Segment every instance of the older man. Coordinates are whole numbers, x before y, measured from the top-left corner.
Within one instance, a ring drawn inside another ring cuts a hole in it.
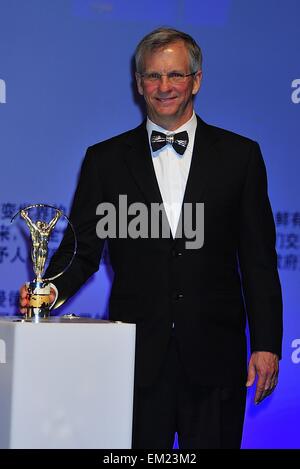
[[[282,335],[282,299],[276,264],[274,223],[268,198],[265,166],[257,143],[239,135],[205,124],[193,111],[193,99],[201,86],[201,49],[190,36],[174,29],[160,28],[143,37],[136,50],[136,78],[138,90],[145,100],[148,117],[138,128],[88,148],[70,215],[78,235],[78,256],[69,271],[55,282],[59,293],[57,301],[58,306],[77,291],[86,280],[98,269],[104,241],[96,232],[97,221],[96,207],[105,202],[113,204],[120,216],[119,195],[126,195],[127,204],[139,203],[150,209],[155,204],[163,204],[163,213],[170,230],[170,236],[120,236],[107,236],[109,252],[115,275],[110,298],[110,319],[137,323],[136,373],[133,444],[134,448],[171,448],[176,431],[181,448],[240,448],[247,386],[251,386],[257,377],[255,402],[259,403],[274,390],[277,381]],[[199,203],[204,204],[204,244],[195,248],[188,244],[186,231],[178,229],[183,219],[186,224],[194,224]],[[48,276],[65,262],[71,237],[68,231],[48,270]],[[250,325],[251,355],[247,372],[247,356],[245,332],[246,316]],[[23,289],[21,303],[26,306]]]

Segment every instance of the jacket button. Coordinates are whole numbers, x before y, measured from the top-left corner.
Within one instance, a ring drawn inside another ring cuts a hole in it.
[[[184,298],[184,295],[181,293],[179,293],[175,295],[175,299],[178,300],[180,300]]]
[[[180,257],[184,254],[180,251],[173,250],[172,252],[172,256],[175,257]]]

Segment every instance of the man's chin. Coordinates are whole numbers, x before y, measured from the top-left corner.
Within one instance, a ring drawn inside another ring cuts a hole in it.
[[[161,116],[174,116],[176,115],[178,110],[176,106],[172,105],[168,104],[170,105],[164,105],[157,107],[156,112],[155,110],[156,115]]]

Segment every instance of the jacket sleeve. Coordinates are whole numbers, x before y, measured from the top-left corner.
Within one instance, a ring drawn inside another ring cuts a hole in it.
[[[81,171],[70,214],[70,220],[72,223],[76,234],[77,242],[77,252],[71,265],[67,271],[61,276],[53,281],[58,291],[58,297],[55,304],[55,308],[61,305],[79,289],[90,276],[98,270],[103,248],[104,241],[98,238],[96,232],[96,208],[102,199],[101,181],[98,167],[96,159],[97,155],[90,149],[88,149],[82,165]],[[70,260],[74,247],[74,238],[72,230],[68,227],[58,249],[52,258],[48,268],[45,274],[47,278],[52,277],[64,269]]]
[[[282,299],[281,288],[277,268],[277,256],[275,248],[276,237],[273,217],[267,191],[267,179],[265,166],[259,146],[256,142],[252,142],[249,155],[248,166],[240,205],[239,240],[238,255],[245,303],[248,319],[250,334],[251,351],[270,351],[281,357],[282,343]]]

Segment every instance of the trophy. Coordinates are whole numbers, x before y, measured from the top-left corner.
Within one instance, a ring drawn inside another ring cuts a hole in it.
[[[50,282],[63,274],[70,266],[75,256],[77,248],[77,242],[74,228],[68,217],[60,210],[53,206],[45,204],[34,204],[19,210],[13,217],[11,223],[19,213],[21,218],[25,221],[30,231],[32,245],[31,252],[31,257],[33,265],[33,269],[35,276],[34,280],[26,283],[28,293],[29,305],[24,319],[33,320],[38,323],[40,319],[46,319],[50,316],[50,311],[55,301],[50,305]],[[48,255],[48,245],[51,233],[61,217],[65,219],[73,232],[74,242],[74,249],[70,261],[62,271],[50,278],[43,278],[46,263]],[[40,209],[50,208],[56,213],[50,221],[37,219],[33,220],[29,215],[30,210],[35,209],[42,210]]]

